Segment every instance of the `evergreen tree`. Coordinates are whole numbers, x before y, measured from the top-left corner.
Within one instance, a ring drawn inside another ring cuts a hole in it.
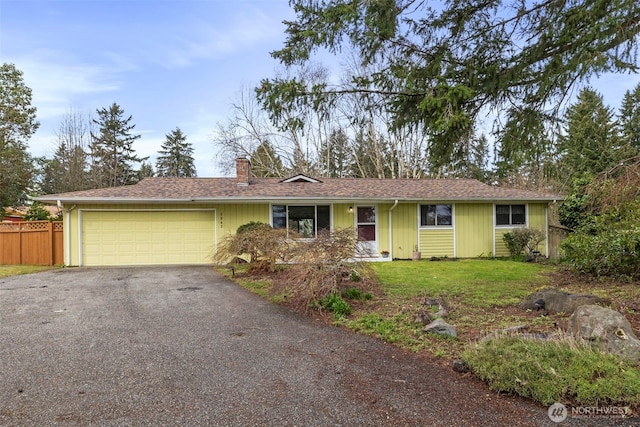
[[[626,144],[622,143],[613,118],[613,110],[604,105],[602,95],[591,89],[583,89],[578,96],[577,102],[569,107],[566,113],[566,126],[565,133],[560,139],[559,146],[560,164],[566,178],[571,182],[576,178],[591,177],[612,167],[629,154]]]
[[[155,176],[155,173],[152,164],[148,163],[149,162],[143,162],[138,172],[138,180],[142,180],[142,179]]]
[[[332,131],[328,139],[324,140],[319,155],[319,166],[322,176],[334,178],[342,178],[348,176],[352,161],[351,149],[349,140],[343,129],[338,129]]]
[[[451,173],[446,175],[450,176],[475,179],[486,182],[489,177],[488,165],[489,161],[489,151],[487,137],[484,135],[477,136],[475,135],[468,139],[467,143],[462,146],[458,156],[459,160],[454,162],[451,166]]]
[[[32,92],[30,88],[26,86],[23,80],[23,73],[12,64],[4,63],[0,66],[0,216],[4,216],[4,207],[13,205],[23,202],[27,196],[27,190],[34,173],[34,167],[32,159],[27,150],[27,141],[36,131],[40,124],[36,120],[36,108],[31,106]]]
[[[630,146],[635,148],[636,152],[640,151],[640,84],[638,84],[633,91],[626,91],[620,110],[619,121],[622,137]]]
[[[457,145],[467,137],[487,111],[505,111],[514,107],[526,112],[558,114],[571,88],[600,73],[637,71],[637,36],[640,31],[640,3],[636,0],[572,0],[491,1],[459,0],[439,2],[403,0],[329,1],[291,0],[296,17],[285,22],[286,39],[283,48],[271,54],[285,66],[291,68],[313,63],[318,52],[339,55],[354,52],[363,73],[351,72],[338,86],[300,76],[264,79],[256,89],[260,102],[273,119],[282,125],[290,124],[289,113],[307,106],[324,114],[346,96],[374,94],[379,97],[380,104],[390,115],[389,126],[394,130],[408,123],[420,125],[430,137],[430,162],[437,166],[446,165]]]
[[[251,172],[254,177],[283,177],[286,172],[280,157],[268,140],[265,140],[257,147],[250,157],[251,165]]]
[[[520,188],[541,189],[546,183],[554,163],[550,154],[554,150],[548,126],[553,123],[548,117],[531,110],[511,109],[507,114],[507,122],[499,134],[497,145],[496,176],[501,183]]]
[[[90,156],[91,160],[90,171],[93,184],[96,188],[114,187],[136,183],[138,179],[138,172],[135,166],[148,158],[141,158],[137,156],[132,146],[134,141],[140,138],[140,135],[131,135],[135,125],[131,124],[132,116],[125,118],[123,109],[114,102],[110,107],[97,110],[98,118],[92,121],[98,128],[97,133],[91,132]]]
[[[173,131],[166,135],[166,139],[163,143],[156,163],[156,170],[157,176],[174,177],[193,177],[197,176],[194,164],[193,151],[192,145],[186,141],[186,137],[177,126]]]

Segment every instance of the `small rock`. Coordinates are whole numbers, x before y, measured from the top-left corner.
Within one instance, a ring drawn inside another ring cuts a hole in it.
[[[440,318],[435,320],[428,325],[423,328],[423,332],[430,332],[442,335],[448,335],[456,338],[457,334],[455,328],[442,319]]]
[[[466,362],[460,359],[454,359],[452,363],[452,368],[455,372],[464,373],[469,371],[469,367]]]

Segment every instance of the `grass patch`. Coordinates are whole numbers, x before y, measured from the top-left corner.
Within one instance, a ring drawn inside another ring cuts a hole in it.
[[[444,294],[454,298],[459,298],[461,304],[478,307],[516,305],[534,289],[548,283],[549,279],[540,273],[551,271],[551,267],[539,264],[504,260],[474,259],[466,260],[433,262],[429,261],[395,261],[391,263],[372,263],[371,267],[375,272],[383,288],[388,294],[398,297],[412,297],[422,295],[438,296]]]
[[[467,349],[463,354],[463,358],[477,376],[486,382],[492,390],[530,398],[544,405],[569,400],[578,404],[592,406],[610,404],[637,406],[640,401],[640,370],[630,362],[613,355],[608,355],[594,349],[587,344],[580,343],[566,337],[558,340],[540,341],[527,340],[514,337],[502,337],[481,342]]]
[[[18,275],[35,273],[38,272],[49,270],[57,267],[47,266],[41,266],[19,265],[0,265],[0,278]]]
[[[346,320],[341,324],[359,333],[374,336],[386,342],[398,345],[402,347],[417,351],[425,347],[425,341],[420,339],[420,328],[413,324],[406,314],[399,314],[395,315],[390,318],[386,318],[377,313],[370,313],[361,316],[353,320]]]

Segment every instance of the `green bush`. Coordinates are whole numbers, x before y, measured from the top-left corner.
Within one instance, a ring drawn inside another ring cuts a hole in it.
[[[562,246],[565,261],[578,271],[599,276],[607,276],[635,278],[640,277],[640,201],[634,201],[595,217],[593,222],[581,228],[563,241]]]
[[[575,180],[573,184],[573,190],[571,194],[567,195],[558,210],[559,221],[562,225],[571,229],[576,229],[591,221],[593,214],[588,207],[589,203],[593,202],[590,195],[586,193],[587,187],[591,181],[588,177]]]
[[[335,293],[330,293],[325,296],[319,303],[321,307],[329,311],[334,313],[334,317],[339,318],[348,316],[351,312],[351,307],[339,294]]]
[[[600,352],[585,344],[579,343],[569,338],[557,340],[541,341],[528,340],[515,337],[505,337],[483,341],[465,351],[462,357],[478,377],[487,382],[492,390],[514,394],[533,399],[545,405],[560,401],[572,400],[582,405],[595,405],[609,403],[637,406],[640,402],[640,372],[631,362]]]
[[[42,204],[38,202],[34,202],[30,207],[24,217],[25,221],[51,220],[56,219],[51,217],[50,213],[46,210]]]
[[[352,300],[356,300],[361,301],[373,299],[373,295],[370,293],[363,293],[360,289],[354,288],[345,288],[341,294],[342,298]]]
[[[254,230],[259,229],[271,229],[271,226],[268,224],[256,221],[251,221],[251,222],[244,224],[240,225],[236,230],[236,234],[241,234],[245,232]]]
[[[541,230],[533,228],[516,228],[511,231],[504,234],[503,236],[503,240],[509,251],[511,257],[520,257],[525,253],[528,255],[535,250],[537,250],[538,246],[545,238],[545,234]]]

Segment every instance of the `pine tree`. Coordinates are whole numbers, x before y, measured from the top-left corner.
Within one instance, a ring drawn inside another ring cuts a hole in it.
[[[32,159],[27,150],[27,141],[40,125],[36,120],[36,108],[31,106],[32,92],[30,88],[26,86],[23,80],[23,73],[12,64],[5,63],[0,66],[0,217],[4,215],[3,207],[21,203],[26,199],[28,187],[34,174],[34,167]]]
[[[193,151],[192,145],[186,141],[186,137],[177,126],[173,131],[166,135],[166,139],[161,148],[156,164],[156,170],[157,176],[174,177],[193,177],[197,176],[194,164]]]
[[[459,0],[439,2],[402,0],[330,1],[290,0],[295,16],[284,22],[286,39],[282,48],[272,52],[272,56],[288,69],[296,69],[323,58],[327,54],[338,56],[353,53],[359,67],[350,69],[338,85],[294,75],[262,80],[256,89],[259,100],[272,119],[284,126],[291,126],[291,111],[302,111],[306,106],[322,114],[329,113],[340,100],[355,94],[378,96],[378,105],[389,115],[389,129],[396,129],[406,124],[419,125],[430,138],[430,161],[435,167],[446,166],[459,145],[490,111],[504,112],[514,107],[526,113],[559,115],[571,89],[589,82],[590,77],[609,72],[637,72],[637,48],[640,29],[640,2],[636,0],[545,0],[493,1]]]
[[[620,109],[619,122],[623,139],[632,147],[634,147],[636,151],[640,151],[640,84],[638,84],[633,91],[627,91],[624,96],[621,108]]]
[[[92,142],[90,148],[91,165],[90,166],[91,178],[94,186],[98,188],[119,186],[132,184],[138,181],[138,172],[134,167],[149,157],[143,158],[137,156],[132,146],[134,141],[140,138],[140,135],[131,135],[135,125],[131,124],[132,116],[124,118],[124,111],[118,104],[114,103],[109,108],[97,109],[98,118],[92,121],[98,126],[97,134],[91,133]]]
[[[138,172],[138,180],[142,180],[142,179],[155,176],[155,173],[152,164],[148,163],[149,162],[143,162]]]
[[[280,157],[276,152],[273,146],[266,139],[254,151],[250,158],[252,175],[256,177],[283,177],[286,172]]]
[[[347,135],[342,129],[333,130],[328,139],[323,142],[320,152],[319,165],[323,176],[334,178],[342,178],[349,175],[349,171],[352,161],[351,149]]]
[[[564,136],[560,140],[559,147],[560,161],[565,177],[569,178],[569,182],[576,178],[591,177],[612,167],[628,155],[628,151],[622,142],[613,119],[614,115],[612,109],[604,105],[603,96],[592,89],[583,89],[578,96],[577,102],[569,107],[566,114],[567,123]]]

